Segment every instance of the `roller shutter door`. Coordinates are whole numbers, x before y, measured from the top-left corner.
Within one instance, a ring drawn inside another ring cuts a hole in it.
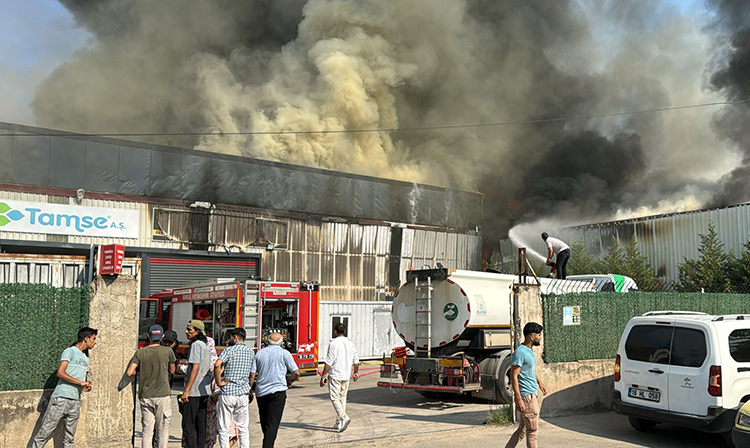
[[[206,257],[151,257],[150,262],[150,267],[148,291],[149,295],[166,289],[176,288],[188,283],[217,278],[234,278],[238,280],[244,280],[251,276],[257,276],[261,257],[236,258]]]

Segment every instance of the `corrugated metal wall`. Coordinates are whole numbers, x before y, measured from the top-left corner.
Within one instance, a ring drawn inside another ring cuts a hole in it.
[[[679,265],[686,259],[697,259],[699,255],[700,235],[708,232],[709,220],[714,223],[719,238],[727,252],[731,250],[737,255],[741,253],[744,243],[750,240],[750,204],[742,204],[731,207],[648,217],[631,220],[592,224],[565,229],[562,236],[564,240],[570,244],[583,240],[589,253],[600,256],[604,256],[611,245],[612,235],[623,245],[628,244],[632,235],[635,235],[640,249],[659,276],[666,280],[679,280]],[[508,272],[516,272],[517,249],[510,240],[501,240],[500,247],[504,270]],[[539,239],[539,244],[535,241],[531,247],[538,251],[544,251],[543,242]]]
[[[333,222],[310,219],[273,218],[287,225],[286,248],[270,250],[260,246],[248,246],[256,237],[257,227],[253,223],[255,219],[265,217],[261,214],[232,210],[214,209],[209,226],[209,240],[214,251],[236,253],[257,253],[262,255],[261,277],[276,281],[318,281],[321,285],[320,295],[323,300],[349,300],[360,301],[383,300],[390,291],[387,279],[392,231],[389,225],[370,225],[346,222]],[[139,210],[139,239],[119,239],[21,233],[0,231],[0,239],[64,243],[97,244],[122,244],[129,247],[176,249],[187,249],[187,242],[175,236],[186,234],[188,208],[132,202],[112,201],[83,198],[82,206]],[[481,236],[420,228],[404,228],[403,232],[400,272],[401,283],[405,283],[405,273],[408,269],[441,263],[446,267],[460,269],[478,269],[481,262]],[[48,195],[0,191],[0,199],[76,205],[72,198]],[[175,213],[159,213],[159,224],[168,236],[153,236],[154,208],[161,210],[170,210]]]
[[[103,137],[95,137],[9,123],[0,122],[0,182],[56,189],[83,189],[94,192],[175,200],[191,203],[198,201],[322,216],[342,217],[351,220],[365,219],[449,228],[464,232],[481,227],[483,196],[479,193],[307,167],[245,157]]]
[[[419,269],[423,267],[434,267],[438,262],[448,269],[459,269],[476,270],[480,269],[481,257],[481,237],[474,235],[462,234],[416,229],[404,229],[403,234],[401,257],[401,284],[405,283],[405,272],[410,269]]]

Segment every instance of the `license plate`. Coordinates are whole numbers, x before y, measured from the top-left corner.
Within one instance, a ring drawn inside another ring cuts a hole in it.
[[[660,400],[661,393],[653,391],[645,390],[641,389],[629,388],[628,395],[629,397],[641,399],[650,401],[659,402]]]

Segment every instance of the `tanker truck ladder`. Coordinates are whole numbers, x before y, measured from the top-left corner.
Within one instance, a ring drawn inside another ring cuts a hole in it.
[[[425,281],[415,280],[415,330],[414,353],[417,358],[430,358],[432,345],[431,340],[431,308],[433,285],[430,277],[428,276]]]

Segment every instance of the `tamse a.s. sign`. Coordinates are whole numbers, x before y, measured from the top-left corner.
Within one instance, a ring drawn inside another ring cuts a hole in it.
[[[59,204],[39,203],[20,201],[2,200],[0,204],[0,231],[83,236],[121,238],[138,238],[139,211],[135,210],[115,209]]]

